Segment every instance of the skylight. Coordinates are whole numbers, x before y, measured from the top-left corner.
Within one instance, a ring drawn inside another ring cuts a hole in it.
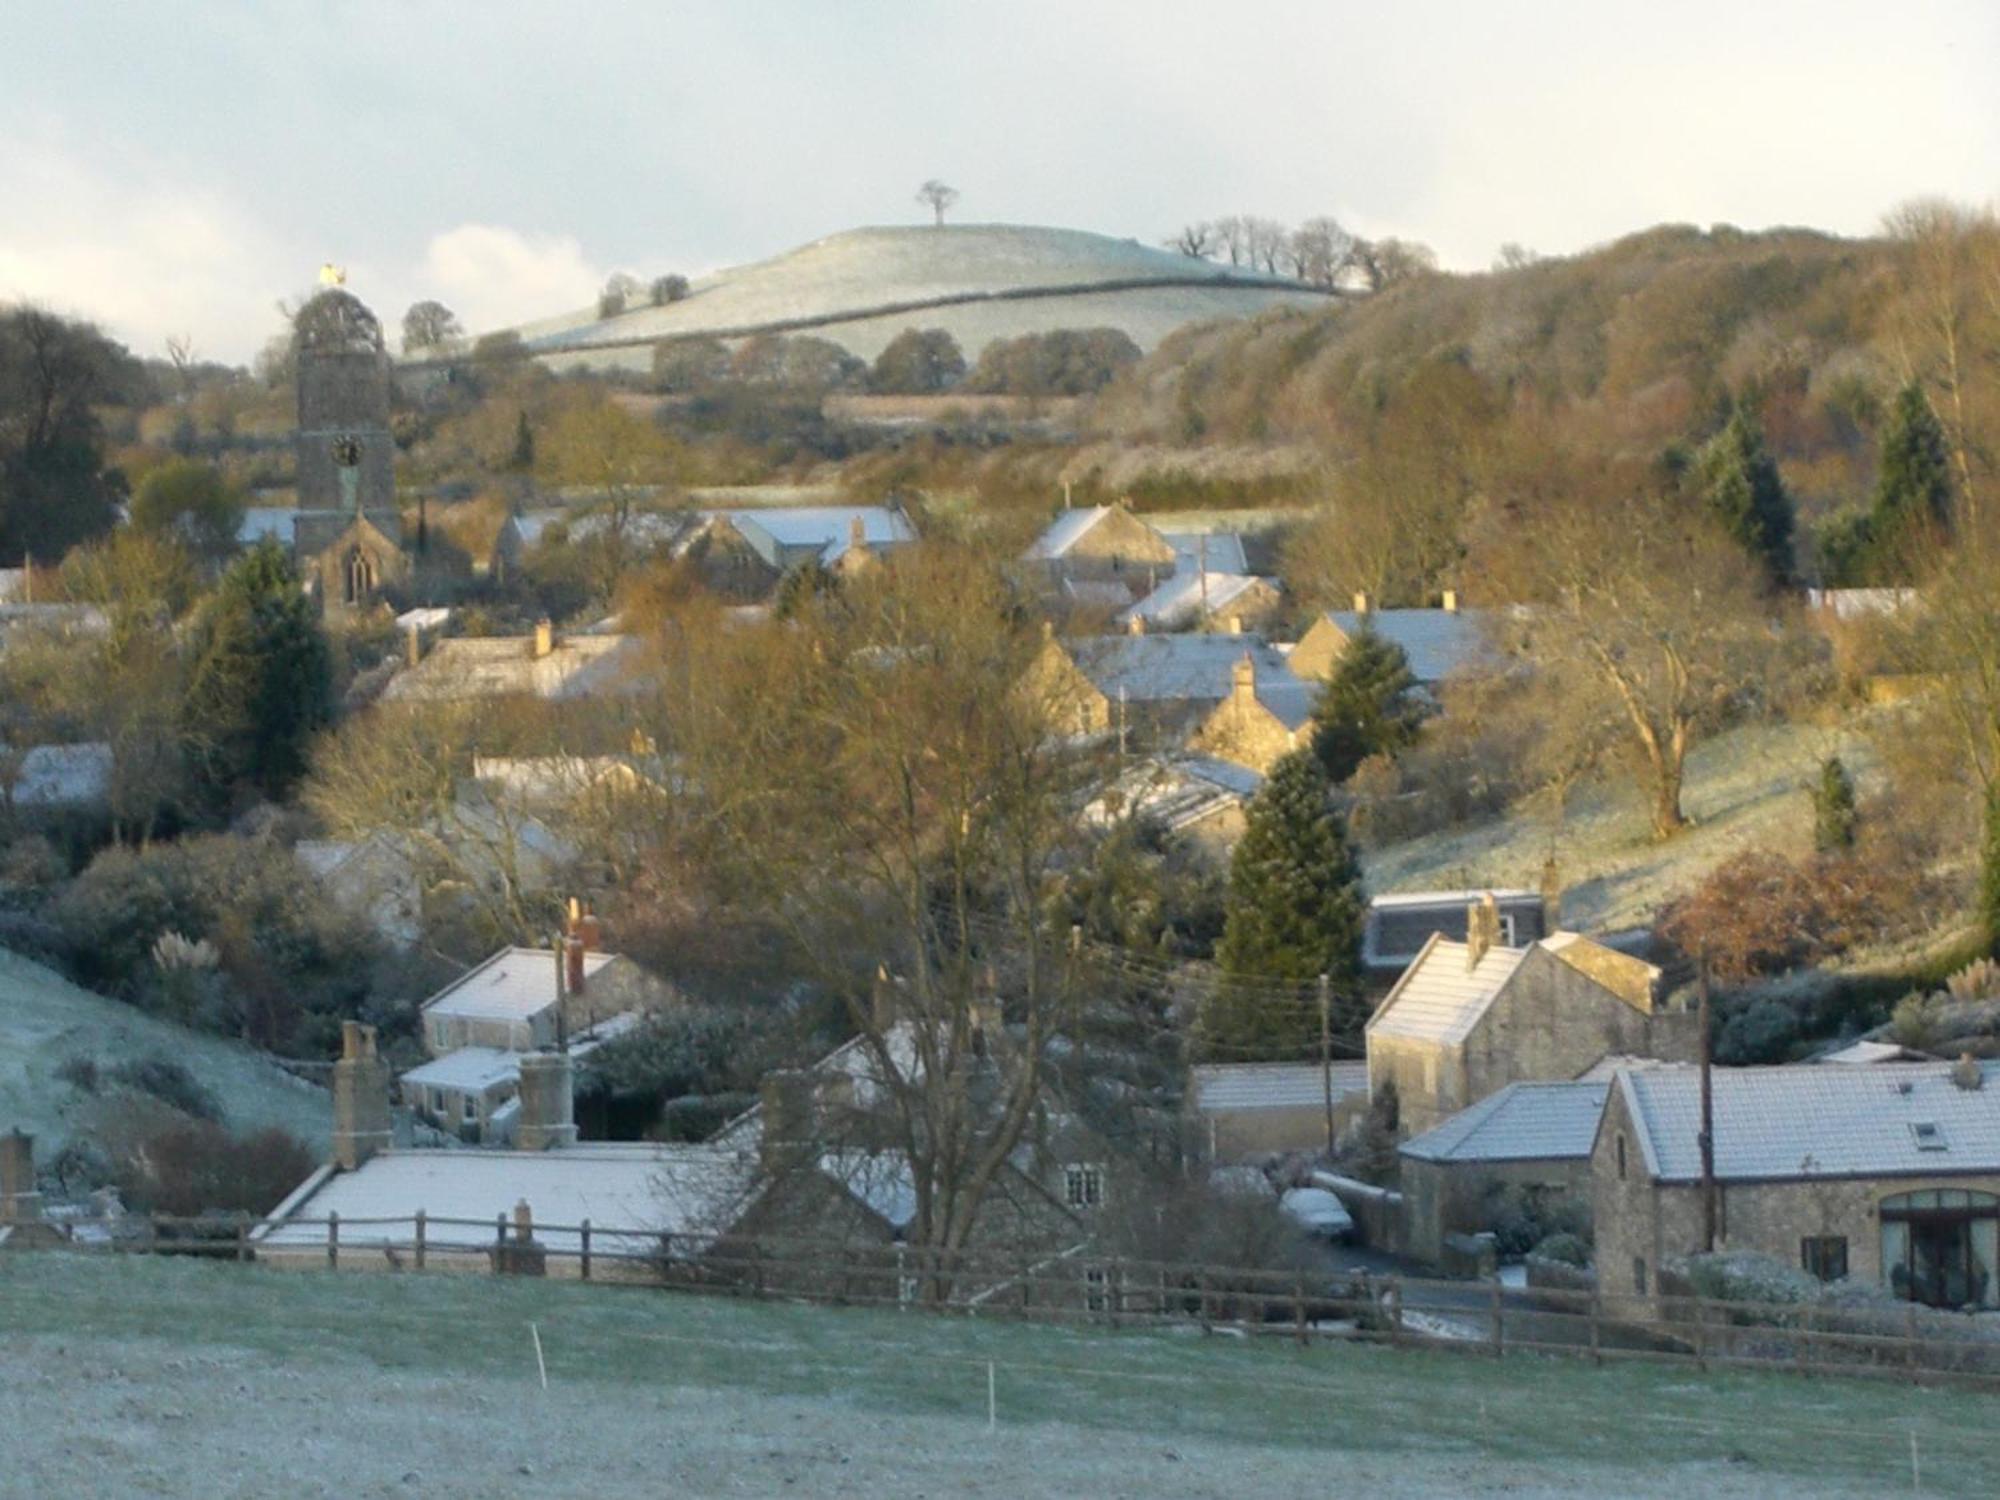
[[[1948,1143],[1940,1127],[1935,1122],[1912,1122],[1910,1128],[1918,1149],[1922,1151],[1944,1151],[1948,1149]]]

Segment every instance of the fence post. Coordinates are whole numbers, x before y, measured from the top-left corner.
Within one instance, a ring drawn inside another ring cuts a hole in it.
[[[1119,1327],[1119,1317],[1122,1301],[1122,1262],[1115,1256],[1107,1266],[1106,1287],[1106,1302],[1110,1326],[1114,1328]]]
[[[1392,1275],[1389,1282],[1390,1322],[1390,1340],[1393,1347],[1399,1344],[1403,1335],[1403,1301],[1401,1279]]]
[[[240,1263],[246,1263],[250,1260],[249,1239],[249,1222],[247,1218],[238,1221],[235,1232],[236,1242],[236,1260]]]
[[[1912,1301],[1906,1304],[1906,1328],[1905,1363],[1913,1383],[1920,1383],[1919,1364],[1918,1318],[1916,1302]]]
[[[1199,1320],[1204,1334],[1211,1332],[1211,1311],[1208,1269],[1204,1266],[1199,1271],[1197,1281]]]
[[[427,1248],[427,1212],[419,1207],[414,1216],[414,1259],[415,1269],[420,1272],[425,1269]]]
[[[1695,1349],[1695,1356],[1698,1370],[1705,1373],[1708,1368],[1708,1354],[1706,1301],[1698,1294],[1693,1300],[1693,1318]]]
[[[1812,1373],[1811,1355],[1813,1306],[1810,1302],[1802,1305],[1802,1315],[1798,1335],[1796,1362],[1798,1373],[1809,1378]]]
[[[1501,1284],[1496,1274],[1490,1288],[1490,1314],[1492,1326],[1492,1348],[1495,1358],[1501,1357],[1504,1353],[1504,1328],[1501,1292]]]
[[[1303,1346],[1309,1345],[1309,1337],[1306,1311],[1304,1275],[1302,1271],[1295,1276],[1294,1295],[1294,1310],[1296,1337],[1299,1344]]]
[[[749,1245],[752,1266],[753,1286],[753,1297],[760,1300],[764,1297],[765,1279],[762,1241],[752,1240]]]
[[[329,1210],[327,1222],[327,1263],[329,1269],[336,1269],[338,1260],[338,1236],[339,1216],[337,1211]]]
[[[591,1226],[589,1218],[585,1216],[580,1223],[580,1279],[587,1281],[591,1278]]]
[[[1594,1364],[1601,1366],[1603,1362],[1601,1342],[1601,1326],[1602,1308],[1600,1287],[1593,1281],[1588,1308],[1588,1327],[1591,1356]]]

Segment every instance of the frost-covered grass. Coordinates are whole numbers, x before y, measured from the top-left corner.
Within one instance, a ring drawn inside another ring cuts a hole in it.
[[[101,1074],[119,1064],[158,1056],[182,1064],[220,1103],[227,1126],[246,1131],[278,1126],[323,1149],[330,1133],[330,1105],[327,1093],[286,1073],[239,1044],[195,1033],[74,985],[44,967],[0,949],[0,1130],[19,1127],[37,1136],[37,1158],[46,1161],[74,1135],[91,1133],[103,1101],[55,1076],[58,1067],[73,1057],[92,1060]]]
[[[0,1493],[292,1493],[613,1494],[1124,1495],[1459,1494],[1500,1490],[1527,1495],[1874,1495],[1908,1486],[1910,1434],[1916,1434],[1928,1494],[1986,1493],[1988,1396],[1759,1373],[1696,1375],[1683,1368],[1428,1352],[1165,1333],[1062,1329],[483,1278],[281,1272],[211,1264],[23,1254],[0,1258],[0,1400],[13,1412]],[[987,1432],[987,1362],[994,1368],[998,1424]],[[550,1390],[541,1391],[529,1325],[541,1337]]]
[[[1563,879],[1562,921],[1586,931],[1614,930],[1649,922],[1661,906],[1723,860],[1750,848],[1797,856],[1810,850],[1812,819],[1810,789],[1823,758],[1836,752],[1863,783],[1875,764],[1870,745],[1855,730],[1782,723],[1741,727],[1697,745],[1689,757],[1683,805],[1695,826],[1663,844],[1651,839],[1648,807],[1635,781],[1617,775],[1578,794],[1560,828],[1549,817],[1527,813],[1384,847],[1365,856],[1369,888],[1374,892],[1490,886],[1537,887],[1544,859],[1554,850]]]

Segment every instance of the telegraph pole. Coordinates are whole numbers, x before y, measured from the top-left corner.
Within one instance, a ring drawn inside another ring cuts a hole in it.
[[[1700,1154],[1702,1231],[1704,1253],[1713,1253],[1716,1247],[1717,1215],[1713,1125],[1710,988],[1706,957],[1700,956],[1697,960],[1700,1091],[1700,1122],[1698,1140]]]
[[[1323,973],[1318,976],[1318,992],[1320,1031],[1320,1056],[1325,1116],[1326,1150],[1331,1155],[1335,1144],[1333,1097],[1331,1077],[1330,986],[1329,976]]]

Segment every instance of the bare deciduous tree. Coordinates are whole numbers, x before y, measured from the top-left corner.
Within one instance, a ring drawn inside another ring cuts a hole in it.
[[[935,227],[943,227],[945,213],[956,204],[960,196],[957,190],[938,179],[929,179],[922,184],[916,193],[916,201],[933,210]]]
[[[1204,259],[1210,256],[1216,245],[1215,227],[1205,221],[1187,224],[1172,238],[1166,242],[1168,247],[1189,258]]]

